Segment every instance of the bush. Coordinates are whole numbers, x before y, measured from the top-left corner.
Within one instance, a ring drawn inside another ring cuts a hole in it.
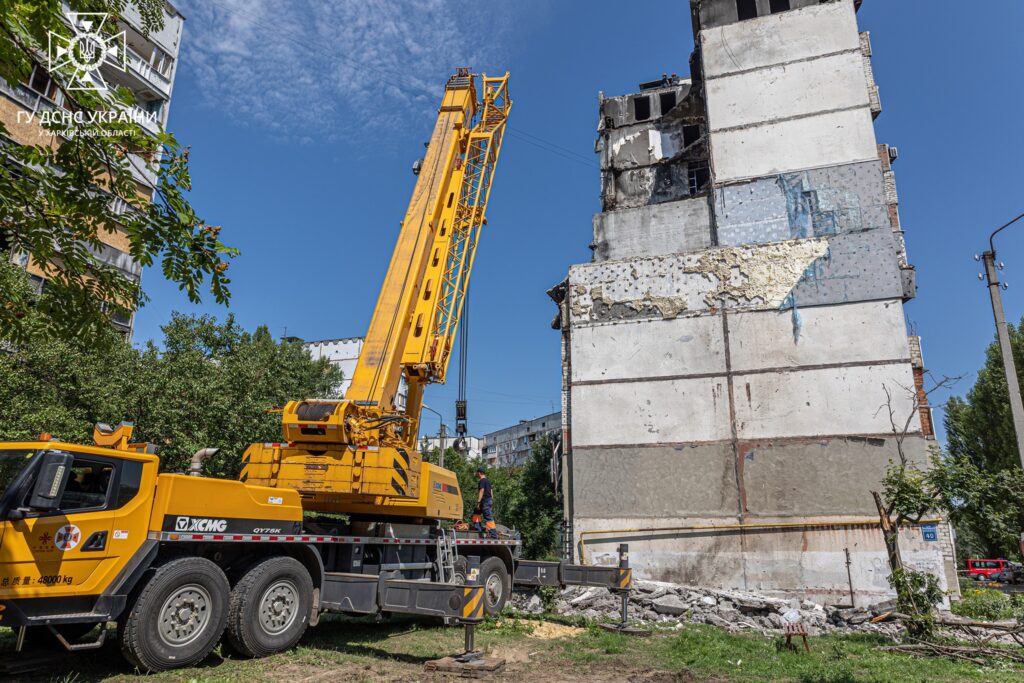
[[[973,588],[964,592],[962,600],[951,605],[952,612],[963,617],[984,621],[995,621],[1013,618],[1015,614],[1015,602],[1018,612],[1023,605],[1020,598],[1014,600],[1008,595],[996,589],[986,588]]]

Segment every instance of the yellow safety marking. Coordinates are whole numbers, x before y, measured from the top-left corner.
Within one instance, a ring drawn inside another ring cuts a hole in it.
[[[476,586],[476,587],[465,587],[464,589],[463,618],[475,618],[480,615],[474,614],[482,609],[483,587]]]
[[[619,569],[619,575],[618,588],[628,588],[631,583],[631,569]]]

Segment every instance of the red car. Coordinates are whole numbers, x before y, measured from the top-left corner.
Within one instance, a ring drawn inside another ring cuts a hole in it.
[[[976,580],[990,580],[993,575],[1004,573],[1002,572],[1012,571],[1011,564],[1008,560],[1002,559],[967,559],[967,572],[970,577]]]

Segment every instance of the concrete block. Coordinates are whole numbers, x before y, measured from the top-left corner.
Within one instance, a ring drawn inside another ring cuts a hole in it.
[[[799,309],[796,325],[792,310],[778,311],[736,312],[729,317],[731,365],[735,372],[776,368],[792,368],[839,363],[861,363],[873,361],[905,360],[910,358],[903,307],[899,298],[885,301],[859,302]]]
[[[628,541],[630,550],[630,564],[636,578],[663,581],[686,585],[714,586],[729,589],[739,589],[744,587],[742,543],[739,534],[713,534],[696,532],[671,531],[662,533],[591,536],[586,545],[586,559],[591,563],[612,566],[617,564],[616,545]],[[580,518],[573,526],[578,549],[580,533],[588,530],[637,528],[646,529],[664,528],[697,523],[727,523],[729,519],[672,517],[656,520],[629,516],[603,518]],[[737,523],[734,516],[730,523]]]
[[[711,131],[754,125],[776,120],[857,107],[871,107],[864,67],[864,58],[860,51],[828,55],[815,60],[798,62],[708,79],[707,87],[708,124]]]
[[[704,314],[724,306],[738,310],[774,310],[849,302],[901,298],[905,289],[897,259],[898,246],[890,230],[871,230],[832,236],[748,246],[711,249],[699,253],[646,257],[577,265],[570,268],[570,318],[572,326],[643,319],[667,319]]]
[[[749,374],[736,377],[736,419],[739,438],[746,440],[804,436],[839,435],[874,435],[890,433],[892,428],[887,411],[883,406],[886,402],[885,388],[889,387],[896,417],[900,425],[911,415],[910,432],[919,432],[921,427],[911,391],[914,384],[909,358],[906,363]]]
[[[725,245],[751,244],[835,234],[878,228],[891,229],[885,179],[879,160],[780,174],[725,186],[715,189],[714,210],[719,243]]]
[[[721,318],[709,316],[626,322],[621,324],[581,327],[574,330],[571,336],[572,349],[572,382],[599,381],[716,373],[725,374],[725,358]]]
[[[819,114],[803,118],[771,122],[751,127],[721,131],[712,134],[711,146],[716,184],[786,172],[869,160],[877,158],[873,120],[868,106],[855,109]]]
[[[700,378],[657,381],[625,382],[594,385],[573,385],[572,390],[573,422],[573,442],[575,448],[591,445],[615,445],[706,442],[729,438],[728,403],[724,380],[720,378]],[[692,416],[703,416],[698,421]]]
[[[575,446],[573,454],[574,511],[577,518],[605,518],[623,516],[645,519],[644,526],[650,526],[661,519],[686,516],[735,515],[739,508],[739,501],[732,443],[722,443],[691,446],[667,444],[647,447],[592,448]]]
[[[821,516],[835,515],[870,516],[877,513],[870,491],[879,489],[888,464],[899,459],[895,436],[881,438],[860,438],[852,437],[808,440],[799,442],[741,442],[740,447],[746,507],[749,513],[758,517]],[[908,435],[904,442],[904,452],[911,462],[923,467],[928,463],[928,442],[919,435]]]
[[[711,246],[710,210],[706,196],[683,200],[595,214],[593,221],[595,262],[649,255],[699,251]]]
[[[839,0],[796,10],[702,30],[700,36],[705,78],[711,78],[732,73],[815,58],[824,55],[846,51],[859,51],[860,47],[856,18],[852,0]]]

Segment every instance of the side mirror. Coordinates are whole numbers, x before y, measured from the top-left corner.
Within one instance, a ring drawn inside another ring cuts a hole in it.
[[[72,471],[73,455],[66,453],[55,453],[47,456],[33,488],[28,505],[32,509],[42,511],[52,511],[57,509],[71,475]]]

